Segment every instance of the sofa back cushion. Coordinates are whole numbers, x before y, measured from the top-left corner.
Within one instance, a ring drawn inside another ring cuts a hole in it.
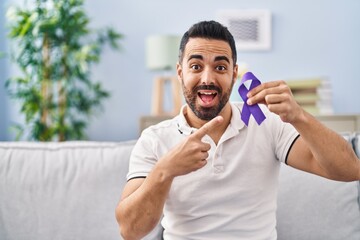
[[[354,150],[358,157],[360,158],[360,132],[357,132],[356,135],[355,133],[352,141]]]
[[[26,240],[31,239],[42,240],[85,239],[89,240],[108,239],[119,239],[119,232],[114,213],[115,208],[118,203],[128,169],[128,162],[134,141],[120,143],[92,142],[37,143],[21,142],[7,142],[0,143],[0,239],[5,240]]]
[[[347,240],[360,240],[360,210],[359,193],[360,195],[359,181],[349,182],[339,182],[330,180],[297,170],[287,166],[282,166],[280,173],[280,178],[277,217],[278,240],[289,240],[293,239],[300,240],[317,240],[321,239],[332,240],[346,239]]]

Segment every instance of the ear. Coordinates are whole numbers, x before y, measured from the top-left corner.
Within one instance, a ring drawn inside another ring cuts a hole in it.
[[[233,83],[232,84],[234,85],[237,79],[238,75],[238,65],[237,64],[234,66],[232,79]]]
[[[182,79],[182,68],[181,64],[177,63],[176,68],[178,81],[181,83]]]

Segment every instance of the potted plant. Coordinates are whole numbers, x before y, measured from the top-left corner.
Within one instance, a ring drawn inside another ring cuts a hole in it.
[[[34,0],[31,7],[10,7],[7,12],[7,17],[9,29],[9,37],[12,41],[12,58],[22,72],[23,76],[12,77],[5,83],[9,95],[20,102],[20,111],[25,117],[25,124],[16,126],[18,140],[25,135],[29,140],[48,141],[62,141],[86,138],[85,131],[89,118],[101,105],[103,100],[109,96],[108,91],[104,90],[100,83],[91,81],[91,66],[99,62],[104,46],[109,45],[114,49],[119,49],[118,41],[124,37],[111,28],[106,28],[94,31],[89,28],[89,18],[84,10],[83,0]]]

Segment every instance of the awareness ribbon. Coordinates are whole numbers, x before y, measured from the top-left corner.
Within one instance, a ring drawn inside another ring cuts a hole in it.
[[[238,90],[239,93],[244,102],[243,108],[241,114],[241,118],[246,125],[248,126],[250,115],[254,115],[253,116],[258,124],[259,126],[266,118],[264,114],[261,110],[258,104],[250,105],[247,104],[248,96],[247,98],[247,93],[252,89],[257,86],[261,84],[261,82],[256,78],[254,74],[250,72],[246,72],[242,77],[240,86]],[[249,80],[253,80],[251,82],[250,88],[248,90],[244,83]]]

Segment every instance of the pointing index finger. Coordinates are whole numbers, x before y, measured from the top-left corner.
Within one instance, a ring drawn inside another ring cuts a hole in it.
[[[205,135],[209,133],[218,126],[219,126],[222,121],[223,121],[223,117],[219,116],[217,116],[205,124],[194,133],[194,135],[200,139],[204,137]]]

